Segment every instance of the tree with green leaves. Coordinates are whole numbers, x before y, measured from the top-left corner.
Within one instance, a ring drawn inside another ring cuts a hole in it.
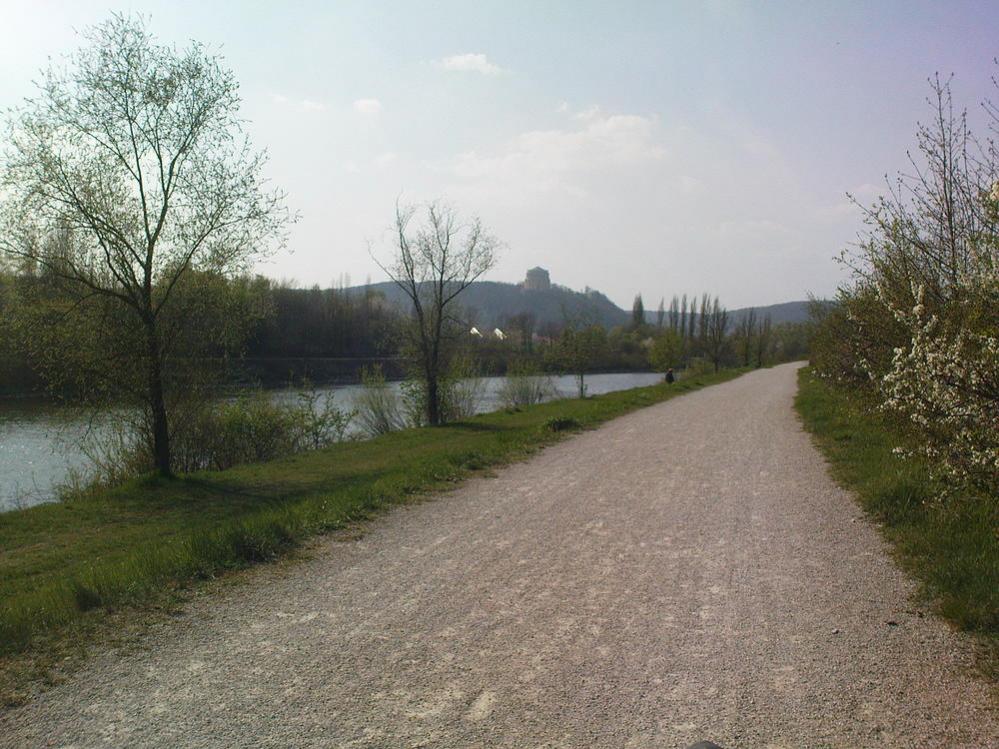
[[[220,59],[195,42],[183,50],[157,43],[143,19],[119,15],[83,33],[87,44],[61,65],[43,71],[37,94],[11,115],[9,143],[0,166],[0,248],[23,272],[51,285],[50,299],[62,310],[48,318],[47,325],[74,330],[77,348],[89,344],[115,352],[113,358],[101,364],[100,357],[90,357],[102,385],[112,397],[121,382],[148,415],[150,449],[159,474],[172,474],[169,395],[171,364],[184,354],[179,344],[207,300],[198,296],[198,285],[210,278],[227,278],[244,271],[276,242],[291,219],[280,192],[265,189],[265,154],[253,151],[240,121],[238,83]],[[75,357],[50,357],[44,363],[51,376],[65,376]],[[226,316],[210,316],[224,325]]]
[[[650,362],[656,371],[665,373],[670,369],[679,367],[683,357],[684,349],[684,343],[676,330],[667,329],[654,340],[650,352]]]
[[[602,326],[580,318],[571,319],[566,314],[566,322],[553,348],[554,363],[564,372],[574,375],[576,379],[578,398],[585,398],[587,390],[585,380],[586,375],[595,369],[607,354],[608,348],[608,339],[607,332]]]
[[[636,329],[640,328],[645,325],[645,313],[644,306],[641,294],[637,294],[633,302],[632,317],[632,327]]]

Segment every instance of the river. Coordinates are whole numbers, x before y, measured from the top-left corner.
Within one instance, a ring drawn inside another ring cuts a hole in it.
[[[88,461],[81,448],[82,439],[91,425],[74,410],[39,401],[0,401],[0,512],[55,500],[55,486],[66,481],[73,470],[86,472]],[[661,375],[653,373],[591,374],[586,379],[588,393],[593,395],[648,385],[661,380]],[[482,397],[479,406],[480,413],[500,408],[498,392],[504,378],[495,377],[483,379]],[[344,408],[350,408],[360,385],[346,385],[319,389],[325,397],[333,396],[335,403]],[[560,397],[569,397],[575,394],[575,379],[571,376],[552,378]],[[275,391],[275,397],[280,397],[288,391]]]

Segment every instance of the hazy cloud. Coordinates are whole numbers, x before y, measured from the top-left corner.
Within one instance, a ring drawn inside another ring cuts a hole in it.
[[[270,99],[273,104],[283,107],[289,107],[307,112],[319,112],[326,110],[326,105],[318,101],[306,98],[301,100],[295,99],[279,93],[270,93]]]
[[[437,64],[445,70],[453,71],[476,72],[488,75],[495,75],[505,72],[502,68],[490,62],[485,54],[479,53],[466,53],[443,58]]]
[[[380,101],[374,98],[364,98],[354,101],[353,107],[356,112],[366,115],[377,115],[382,111],[383,107]]]
[[[656,136],[657,122],[655,118],[636,115],[604,115],[594,108],[578,128],[566,129],[540,130],[524,132],[494,153],[467,152],[458,156],[449,167],[456,176],[468,179],[484,179],[491,182],[524,182],[534,189],[561,188],[569,192],[580,192],[579,178],[590,172],[661,160],[667,152]]]

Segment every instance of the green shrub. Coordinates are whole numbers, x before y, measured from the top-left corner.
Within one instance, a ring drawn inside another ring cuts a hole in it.
[[[543,424],[543,429],[550,432],[561,432],[579,429],[581,425],[576,419],[569,417],[557,416],[549,419]]]
[[[537,404],[555,396],[557,392],[551,377],[541,372],[537,366],[529,362],[517,362],[510,367],[498,393],[500,400],[504,407],[513,409]]]
[[[693,357],[688,363],[683,373],[685,377],[695,377],[708,374],[714,372],[714,366],[711,361],[702,357]]]
[[[366,434],[370,436],[382,435],[405,427],[406,420],[402,412],[402,405],[399,394],[387,382],[380,366],[376,365],[370,369],[364,368],[361,373],[362,389],[355,397],[354,405],[359,423]]]

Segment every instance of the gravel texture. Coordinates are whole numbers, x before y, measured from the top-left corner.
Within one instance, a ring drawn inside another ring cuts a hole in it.
[[[323,539],[307,562],[255,571],[249,582],[192,604],[184,620],[151,632],[140,651],[99,655],[70,680],[0,717],[0,746],[283,747],[682,747],[705,738],[727,747],[999,747],[999,725],[990,689],[971,672],[969,643],[909,600],[914,588],[890,559],[884,544],[847,493],[837,488],[792,411],[796,366],[765,370],[631,414],[429,502],[400,508],[372,523],[360,540]]]

